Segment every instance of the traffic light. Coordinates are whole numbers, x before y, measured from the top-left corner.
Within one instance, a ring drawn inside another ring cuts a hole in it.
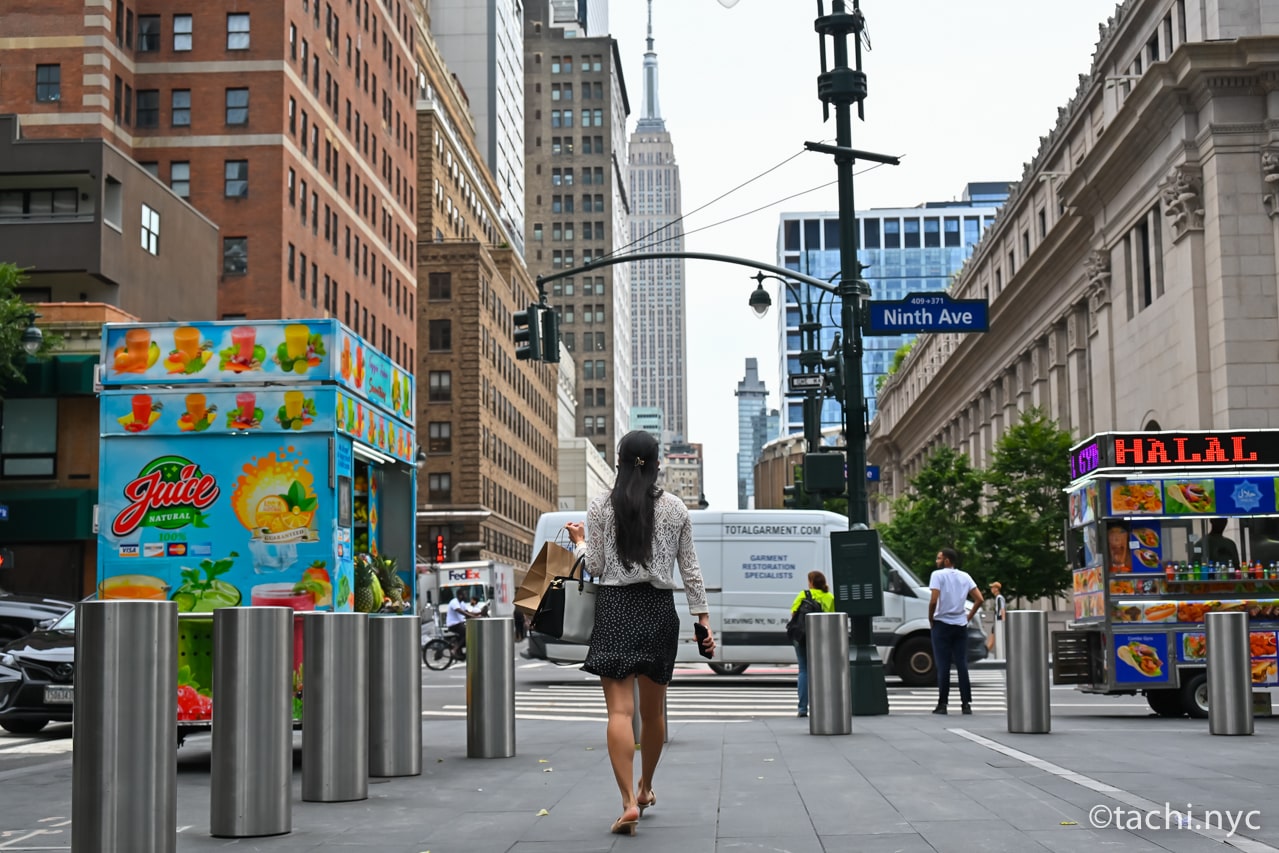
[[[801,508],[803,505],[802,486],[798,484],[783,487],[783,493],[784,497],[783,504],[785,508]]]
[[[514,331],[513,336],[516,346],[516,360],[541,360],[542,352],[540,337],[540,322],[541,306],[537,303],[530,303],[527,310],[522,312],[516,312],[513,316]]]
[[[556,364],[560,362],[560,337],[558,329],[558,316],[554,310],[546,306],[540,306],[541,319],[540,324],[542,358],[544,362]]]
[[[846,380],[843,354],[836,346],[831,354],[822,359],[822,365],[828,372],[827,390],[830,396],[843,403],[845,393],[844,388]]]

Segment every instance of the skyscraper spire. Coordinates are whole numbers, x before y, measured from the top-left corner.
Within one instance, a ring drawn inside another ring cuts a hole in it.
[[[664,121],[661,117],[658,102],[658,79],[657,56],[655,52],[652,25],[652,8],[653,0],[648,0],[648,9],[647,48],[644,60],[644,106],[642,114],[637,123],[637,130],[665,131]]]

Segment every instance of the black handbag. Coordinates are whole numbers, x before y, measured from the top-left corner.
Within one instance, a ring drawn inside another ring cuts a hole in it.
[[[543,596],[531,624],[532,630],[563,641],[589,644],[593,628],[598,584],[585,580],[583,566],[585,559],[585,554],[576,560],[568,576],[554,577]]]

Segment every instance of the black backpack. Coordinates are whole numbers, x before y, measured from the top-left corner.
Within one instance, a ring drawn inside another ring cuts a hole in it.
[[[793,642],[802,644],[806,642],[805,619],[808,614],[825,612],[822,604],[814,598],[810,590],[805,590],[805,597],[799,604],[786,626],[788,638]]]

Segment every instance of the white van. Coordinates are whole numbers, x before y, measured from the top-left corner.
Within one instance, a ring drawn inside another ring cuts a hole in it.
[[[807,585],[807,572],[817,569],[831,580],[829,533],[848,529],[848,518],[831,512],[795,510],[690,510],[696,548],[706,588],[712,627],[717,639],[716,660],[709,665],[720,674],[738,674],[752,664],[791,664],[796,659],[785,630],[793,600]],[[884,614],[873,621],[874,639],[887,671],[911,685],[935,684],[935,673],[927,614],[930,591],[890,550],[882,548],[881,570],[884,593]],[[530,637],[528,656],[558,663],[575,663],[585,659],[586,647],[535,634]],[[570,521],[585,522],[585,510],[547,513],[539,521],[532,550],[535,555],[548,540],[569,544],[561,529]],[[702,662],[693,640],[693,620],[681,595],[675,603],[682,622],[678,662]],[[969,662],[974,662],[987,656],[979,615],[969,628]]]

